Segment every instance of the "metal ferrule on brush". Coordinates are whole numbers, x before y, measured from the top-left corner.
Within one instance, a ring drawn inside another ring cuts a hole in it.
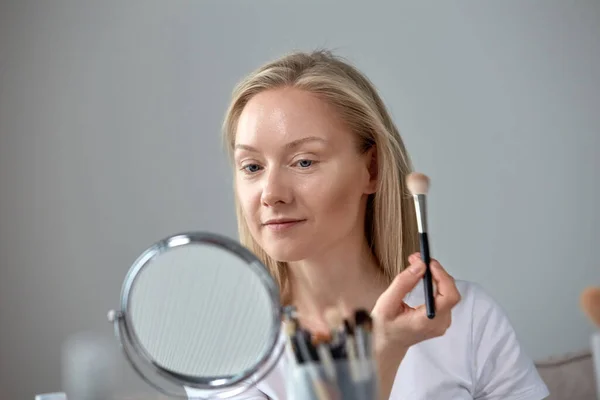
[[[420,233],[427,233],[427,226],[426,203],[426,195],[422,194],[418,194],[413,196],[414,198],[416,210],[418,229]]]

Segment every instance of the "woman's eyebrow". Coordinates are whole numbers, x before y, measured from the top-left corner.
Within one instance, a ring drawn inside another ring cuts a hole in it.
[[[285,147],[287,149],[293,149],[303,144],[310,142],[316,142],[327,143],[327,141],[323,138],[315,136],[309,136],[292,141],[286,144]],[[236,149],[249,151],[252,152],[258,152],[258,150],[250,145],[242,144],[236,144],[234,148]]]
[[[244,150],[252,152],[257,152],[259,151],[255,148],[251,146],[243,144],[236,144],[234,148],[234,149],[238,150]]]
[[[285,146],[286,148],[291,149],[295,148],[305,143],[310,142],[320,142],[324,144],[328,143],[327,142],[324,138],[314,136],[310,136],[304,138],[298,139],[288,143]]]
[[[305,143],[314,142],[327,143],[327,140],[324,139],[317,136],[308,136],[303,138],[294,140],[288,143],[286,143],[284,147],[288,150],[294,149],[299,146]],[[234,150],[244,150],[256,153],[258,153],[258,150],[256,148],[246,144],[239,143],[234,146]]]

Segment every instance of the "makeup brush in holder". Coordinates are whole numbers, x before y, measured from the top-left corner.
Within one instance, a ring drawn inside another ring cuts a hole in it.
[[[286,350],[290,361],[287,372],[287,397],[292,400],[372,400],[377,398],[378,390],[375,363],[372,357],[372,319],[366,310],[357,310],[354,314],[352,320],[344,318],[339,310],[335,308],[327,309],[325,316],[330,332],[313,334],[299,325],[294,308],[286,308],[284,324],[287,337]]]
[[[591,351],[593,358],[596,382],[598,399],[600,399],[600,287],[587,287],[581,294],[580,303],[581,301],[581,306],[588,318],[598,327],[598,331],[594,332],[591,337]]]

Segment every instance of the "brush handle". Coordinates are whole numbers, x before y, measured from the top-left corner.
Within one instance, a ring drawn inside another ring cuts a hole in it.
[[[432,320],[435,316],[435,309],[434,294],[431,270],[430,267],[430,257],[429,242],[427,232],[423,232],[419,234],[420,236],[420,249],[422,261],[425,263],[426,269],[423,279],[424,283],[424,291],[427,317]]]

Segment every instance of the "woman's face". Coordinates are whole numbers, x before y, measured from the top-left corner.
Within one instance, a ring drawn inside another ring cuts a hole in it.
[[[292,88],[263,91],[252,98],[245,107],[238,121],[235,143],[235,166],[236,194],[243,210],[244,217],[254,239],[274,260],[292,262],[314,257],[349,243],[354,246],[357,235],[364,236],[364,213],[367,196],[375,190],[375,179],[371,178],[372,152],[360,154],[353,134],[339,118],[333,107],[308,92]]]

